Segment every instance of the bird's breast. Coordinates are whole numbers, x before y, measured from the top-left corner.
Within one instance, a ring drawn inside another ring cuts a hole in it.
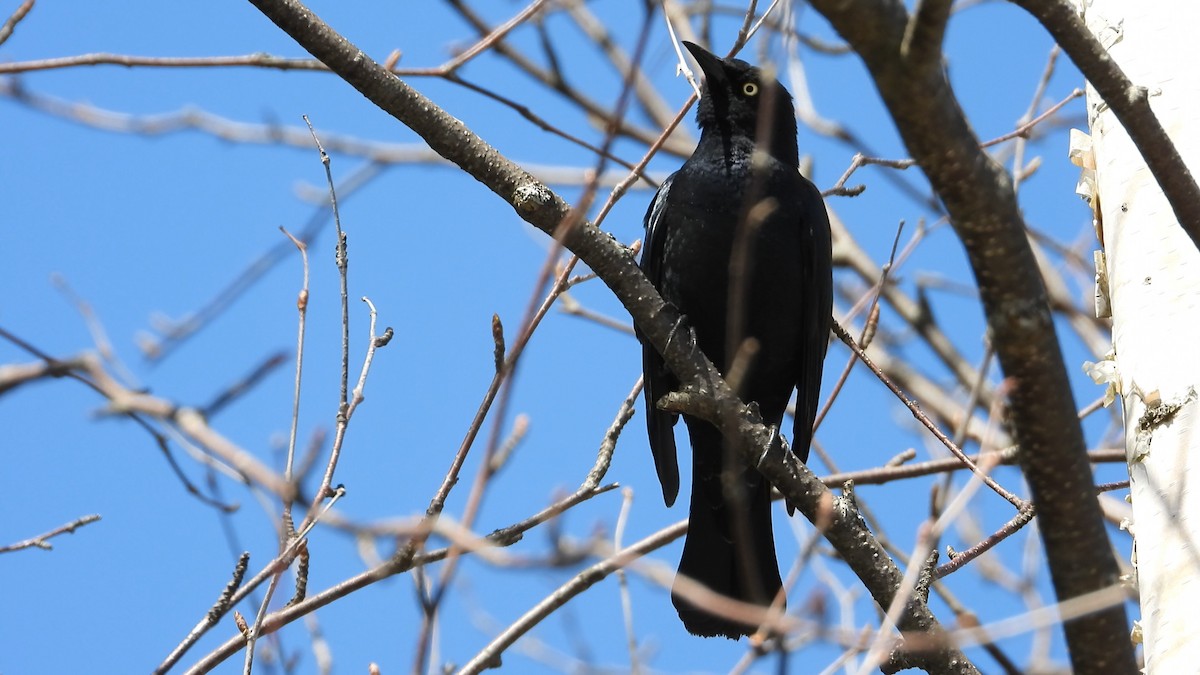
[[[747,165],[743,170],[719,171],[712,165],[698,167],[686,167],[672,182],[664,223],[666,230],[663,243],[661,291],[664,297],[688,317],[706,353],[720,366],[729,333],[729,320],[738,320],[743,335],[783,341],[794,340],[790,327],[779,326],[777,322],[791,323],[799,314],[798,305],[803,293],[803,225],[797,194],[788,195],[793,181],[782,171],[753,176]],[[802,179],[792,170],[797,182]]]

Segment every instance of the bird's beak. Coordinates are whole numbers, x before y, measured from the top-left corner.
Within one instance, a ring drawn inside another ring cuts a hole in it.
[[[710,92],[713,88],[712,85],[725,82],[727,78],[725,72],[723,60],[695,44],[687,41],[681,43],[686,47],[698,64],[710,86]]]

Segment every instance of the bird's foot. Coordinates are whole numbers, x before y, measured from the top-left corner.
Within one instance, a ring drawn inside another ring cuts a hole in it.
[[[695,333],[691,326],[687,325],[687,318],[685,314],[680,314],[668,335],[667,341],[665,346],[665,350],[669,350],[672,342],[677,336],[681,330],[686,330],[691,339],[691,344],[693,353],[697,345],[697,338]]]
[[[769,434],[768,441],[758,459],[760,465],[769,460],[769,456],[775,453],[782,452],[785,456],[790,452],[790,448],[786,440],[782,435],[780,431],[780,427],[776,425],[768,425]],[[754,401],[748,404],[754,415],[759,415],[758,406]]]
[[[758,458],[756,468],[760,469],[765,464],[771,462],[779,462],[791,452],[788,443],[781,433],[779,425],[768,425],[770,434],[767,442]],[[789,517],[793,515],[796,509],[795,505],[785,499],[785,503]],[[755,415],[759,414],[758,407],[755,402],[750,402],[748,406]]]

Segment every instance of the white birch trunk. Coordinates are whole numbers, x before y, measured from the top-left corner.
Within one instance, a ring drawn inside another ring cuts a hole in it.
[[[1162,193],[1120,123],[1089,86],[1087,97],[1095,173],[1093,188],[1099,210],[1098,232],[1107,262],[1107,294],[1112,313],[1115,369],[1109,371],[1123,403],[1133,511],[1134,563],[1141,602],[1140,631],[1148,674],[1200,673],[1200,399],[1200,252],[1179,226]],[[1152,107],[1195,175],[1200,175],[1200,33],[1200,0],[1083,0],[1085,21],[1134,84],[1150,90]],[[1097,311],[1104,305],[1103,260],[1099,262]]]

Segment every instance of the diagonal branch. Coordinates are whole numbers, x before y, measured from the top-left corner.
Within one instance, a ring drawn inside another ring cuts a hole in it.
[[[1111,550],[1094,490],[1084,442],[1047,295],[1010,179],[1004,169],[982,150],[950,86],[939,57],[918,65],[900,58],[909,17],[903,3],[893,0],[813,0],[812,4],[863,59],[907,147],[944,204],[971,263],[997,356],[1006,377],[1016,380],[1009,401],[1009,411],[1019,449],[1018,457],[1031,491],[1056,593],[1062,601],[1116,585],[1119,571]],[[1084,673],[1134,672],[1135,666],[1124,607],[1114,606],[1063,624],[1075,672]]]
[[[1200,187],[1152,110],[1147,89],[1131,82],[1100,42],[1087,27],[1075,7],[1067,0],[1011,0],[1036,18],[1046,29],[1111,109],[1140,153],[1171,206],[1177,220],[1196,246],[1200,249]]]
[[[764,426],[758,416],[735,396],[689,337],[671,336],[681,316],[664,302],[635,264],[631,254],[610,235],[587,222],[560,228],[571,221],[571,208],[564,200],[469,130],[466,126],[357,49],[296,0],[251,0],[252,4],[301,45],[371,101],[418,133],[435,151],[449,159],[510,204],[522,218],[552,236],[561,237],[563,244],[580,257],[618,297],[682,383],[705,393],[695,398],[705,417],[720,423],[726,435],[748,461],[753,461],[781,492],[812,520],[821,514],[830,524],[825,535],[841,553],[881,606],[889,606],[903,576],[852,508],[837,508],[830,518],[826,505],[835,503],[832,493],[782,444],[777,430]],[[974,667],[958,649],[940,643],[919,657],[936,672],[976,672]],[[898,624],[902,631],[939,635],[942,629],[923,600],[908,602]]]
[[[91,514],[77,519],[43,534],[9,545],[0,546],[0,554],[30,548],[39,548],[43,550],[52,550],[53,546],[48,539],[64,534],[73,534],[76,529],[97,521],[101,520],[101,516],[97,514]]]

